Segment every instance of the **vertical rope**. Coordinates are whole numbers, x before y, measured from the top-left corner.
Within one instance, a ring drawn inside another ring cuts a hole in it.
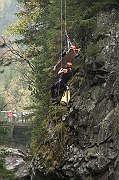
[[[56,118],[56,104],[55,106],[55,120]],[[57,124],[57,119],[56,121],[56,126]]]
[[[62,54],[62,0],[61,0],[61,54]],[[61,61],[61,68],[62,68],[62,61]],[[62,58],[62,57],[61,57]],[[62,59],[61,59],[62,60]]]
[[[65,1],[65,31],[66,29],[66,0]]]
[[[67,37],[66,24],[66,0],[65,1],[65,51],[67,51]]]
[[[62,145],[63,132],[62,133],[63,129],[62,131],[63,125],[61,121],[61,147]]]

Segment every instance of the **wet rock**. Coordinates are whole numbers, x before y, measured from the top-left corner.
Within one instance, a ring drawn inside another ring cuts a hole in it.
[[[5,158],[6,164],[6,168],[9,170],[13,170],[13,172],[14,172],[16,176],[16,180],[25,179],[23,180],[27,179],[25,178],[30,179],[30,171],[29,167],[30,167],[25,160],[26,155],[21,151],[18,149],[8,148],[5,150],[7,153],[7,157]]]

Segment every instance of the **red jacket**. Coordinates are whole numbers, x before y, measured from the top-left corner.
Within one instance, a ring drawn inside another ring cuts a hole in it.
[[[12,118],[12,112],[8,112],[7,116],[10,118]]]

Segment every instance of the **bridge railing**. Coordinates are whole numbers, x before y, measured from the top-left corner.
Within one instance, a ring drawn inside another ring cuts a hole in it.
[[[16,116],[17,117],[12,117],[12,119],[10,123],[28,123],[30,121],[28,117],[29,113],[27,114],[23,117],[21,113],[17,113]],[[8,116],[7,115],[9,111],[1,111],[0,114],[0,121],[5,122],[9,122]]]

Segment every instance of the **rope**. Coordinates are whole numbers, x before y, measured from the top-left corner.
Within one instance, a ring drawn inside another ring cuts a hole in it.
[[[62,49],[63,42],[62,44],[62,36],[63,32],[62,34],[63,30],[63,24],[62,26],[63,23],[62,18],[63,20],[63,15],[62,11],[63,9],[63,5],[62,0],[61,1],[61,55],[63,50]],[[65,1],[65,33],[66,31],[66,0]],[[62,67],[62,56],[61,58],[61,69]]]
[[[65,1],[65,31],[66,29],[66,0]]]
[[[62,53],[62,0],[61,1],[61,55]],[[62,67],[62,56],[61,58],[61,69]]]
[[[66,23],[66,0],[65,1],[65,53],[67,50],[67,36],[66,33],[67,35],[66,28],[67,24]]]
[[[67,42],[68,50],[71,48],[69,47],[73,45],[72,44],[66,30],[65,31],[66,40]]]
[[[56,104],[55,106],[55,119],[56,117]],[[57,124],[57,119],[56,121],[56,126]]]
[[[63,147],[62,144],[63,132],[63,128],[62,130],[63,126],[62,121],[61,123],[61,147]]]
[[[66,25],[67,19],[66,14],[67,16],[66,12],[67,14],[66,5],[67,7],[66,0],[65,1],[65,33],[66,39],[66,43],[68,46],[68,51],[69,49],[72,44],[67,33],[67,29],[66,31],[67,27],[67,23]]]

